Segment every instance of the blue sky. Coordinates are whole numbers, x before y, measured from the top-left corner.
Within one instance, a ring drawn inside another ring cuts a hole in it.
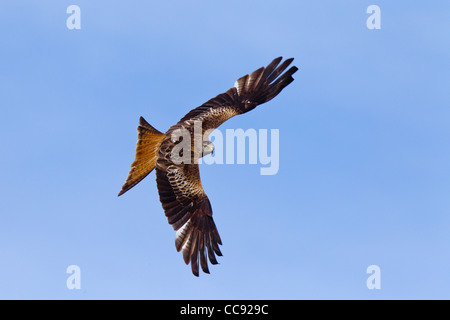
[[[355,1],[228,1],[221,4],[209,1],[127,1],[111,3],[106,1],[0,1],[0,134],[1,164],[0,209],[0,299],[449,299],[450,274],[450,108],[450,3],[446,1],[423,2]],[[260,176],[260,165],[201,165],[201,178],[214,210],[214,218],[223,242],[220,265],[210,267],[211,274],[194,277],[174,247],[174,231],[168,224],[158,198],[154,173],[125,195],[116,197],[134,157],[137,121],[140,115],[163,132],[190,110],[231,87],[239,77],[269,63],[275,56],[294,57],[299,70],[294,76],[296,80],[274,100],[224,124],[221,129],[280,129],[280,167],[277,175]],[[66,8],[73,3],[81,7],[81,30],[66,29]],[[381,8],[381,30],[369,30],[366,26],[367,6],[374,4]],[[81,290],[69,290],[66,286],[68,265],[81,267]],[[369,290],[366,286],[368,265],[381,267],[381,290]]]

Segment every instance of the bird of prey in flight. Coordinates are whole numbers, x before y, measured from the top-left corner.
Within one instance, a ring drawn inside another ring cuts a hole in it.
[[[272,99],[294,80],[291,76],[299,69],[294,66],[284,72],[294,59],[288,59],[281,63],[282,57],[274,59],[267,67],[262,67],[257,70],[238,79],[233,87],[189,112],[165,133],[160,132],[149,124],[142,116],[139,121],[138,136],[135,158],[127,178],[118,196],[122,195],[133,187],[148,175],[152,170],[156,168],[156,179],[160,200],[169,223],[176,232],[175,242],[176,250],[182,252],[185,263],[190,265],[194,276],[199,276],[199,263],[204,273],[209,273],[207,257],[212,264],[218,264],[215,255],[222,256],[219,246],[222,242],[212,217],[212,210],[210,202],[201,184],[198,161],[199,158],[213,152],[214,146],[203,134],[209,130],[209,133],[231,117],[245,113]],[[188,151],[183,154],[174,151],[181,140],[174,133],[181,130],[188,133],[191,137]],[[194,136],[194,124],[201,122],[201,134]],[[175,161],[173,154],[182,155],[190,161]]]

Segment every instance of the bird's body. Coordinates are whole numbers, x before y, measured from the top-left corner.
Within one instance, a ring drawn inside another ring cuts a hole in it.
[[[204,272],[209,273],[207,257],[212,264],[218,264],[215,255],[222,256],[219,247],[222,243],[218,232],[212,217],[212,209],[208,198],[201,185],[198,161],[201,157],[212,152],[214,146],[207,138],[209,133],[231,117],[248,112],[257,106],[270,100],[274,97],[285,87],[293,81],[292,74],[297,71],[297,67],[292,67],[280,76],[293,59],[286,60],[281,64],[281,57],[276,59],[265,68],[261,68],[237,80],[234,87],[210,100],[199,107],[192,110],[166,132],[162,134],[141,117],[138,129],[138,140],[136,150],[136,156],[127,179],[120,192],[119,196],[129,190],[149,174],[152,170],[156,168],[156,180],[161,203],[169,222],[176,232],[175,244],[177,251],[182,251],[185,264],[191,263],[192,273],[198,277],[199,271],[199,263]],[[179,152],[180,143],[186,139],[190,140],[186,148]]]

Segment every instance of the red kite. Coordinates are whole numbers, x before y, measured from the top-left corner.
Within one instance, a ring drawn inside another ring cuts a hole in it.
[[[182,251],[183,257],[186,264],[191,263],[192,272],[195,276],[199,276],[199,263],[204,273],[209,273],[207,257],[212,264],[218,264],[215,255],[222,256],[219,246],[222,242],[212,217],[212,210],[210,202],[201,184],[197,159],[213,152],[214,146],[209,140],[203,140],[203,135],[199,138],[194,136],[194,122],[201,122],[202,134],[209,130],[217,128],[224,122],[234,116],[245,113],[272,99],[294,80],[291,76],[299,69],[294,66],[284,73],[283,72],[291,63],[293,59],[289,59],[280,64],[282,58],[278,57],[268,65],[238,79],[233,87],[191,111],[165,133],[161,133],[153,127],[141,116],[138,128],[138,138],[135,158],[128,176],[118,196],[129,190],[143,179],[155,168],[157,186],[161,203],[169,223],[176,232],[175,244],[177,251]],[[190,156],[186,153],[192,161],[179,163],[173,160],[173,151],[179,140],[174,138],[174,133],[178,130],[187,131],[191,136],[191,147]]]

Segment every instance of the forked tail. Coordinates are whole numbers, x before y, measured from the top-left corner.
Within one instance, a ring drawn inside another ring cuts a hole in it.
[[[119,196],[125,193],[137,184],[149,174],[155,167],[155,165],[159,148],[166,135],[154,128],[141,116],[139,120],[138,133],[138,139],[136,149],[135,161],[131,164],[131,168],[127,178],[118,195]]]

